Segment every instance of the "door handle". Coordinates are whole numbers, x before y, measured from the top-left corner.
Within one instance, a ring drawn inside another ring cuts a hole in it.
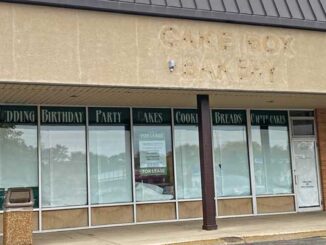
[[[297,175],[294,176],[295,184],[296,186],[298,182],[297,178]]]

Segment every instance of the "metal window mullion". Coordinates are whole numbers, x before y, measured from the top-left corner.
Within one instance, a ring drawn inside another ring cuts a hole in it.
[[[292,131],[292,120],[290,116],[290,111],[288,111],[288,124],[289,140],[289,144],[290,150],[289,148],[291,164],[292,181],[292,185],[294,194],[295,206],[295,210],[297,213],[299,209],[297,200],[297,196],[298,190],[295,179],[296,177],[296,170],[294,158],[294,152],[293,143],[294,143]]]
[[[44,211],[49,211],[64,210],[82,209],[84,209],[88,207],[88,205],[78,205],[76,206],[62,206],[46,207],[41,209]]]
[[[167,203],[174,203],[177,201],[175,200],[158,200],[154,201],[138,201],[137,204],[158,204],[162,203],[160,204]]]
[[[250,109],[248,109],[246,110],[247,122],[247,142],[249,154],[249,162],[250,172],[251,190],[252,196],[253,214],[256,215],[257,215],[257,205],[256,186],[255,181],[254,162],[253,148],[252,139],[251,120]]]
[[[91,193],[90,176],[90,165],[89,143],[89,122],[88,107],[85,108],[86,112],[86,129],[85,127],[86,132],[85,136],[86,144],[86,154],[87,180],[87,199],[88,217],[88,226],[91,227],[92,225],[91,202],[91,198],[90,191]]]
[[[319,200],[320,208],[322,209],[325,204],[323,203],[323,199],[322,188],[323,188],[321,184],[321,179],[320,164],[319,147],[318,139],[319,141],[318,133],[316,115],[316,111],[314,111],[314,118],[313,116],[314,124],[314,129],[315,153],[317,172],[318,182],[319,196]]]
[[[212,148],[213,166],[213,170],[214,182],[213,180],[214,188],[214,196],[216,208],[216,218],[218,218],[218,196],[217,194],[218,192],[216,188],[216,182],[215,184],[216,178],[215,161],[214,140],[214,136],[213,131],[214,133],[213,116],[213,109],[210,109],[211,117],[211,132],[212,144]]]
[[[172,135],[172,150],[173,158],[172,156],[173,162],[174,178],[174,184],[175,198],[176,204],[175,202],[176,208],[175,210],[176,214],[176,219],[179,220],[179,204],[178,202],[177,179],[176,161],[175,156],[175,133],[174,116],[174,110],[172,107],[170,111],[171,115]]]
[[[136,191],[135,187],[136,183],[135,178],[135,169],[134,150],[134,136],[133,117],[133,112],[131,106],[130,109],[130,145],[131,157],[132,183],[132,193],[133,213],[133,217],[134,223],[137,223],[137,216],[136,199]]]
[[[321,181],[320,170],[319,163],[320,165],[319,157],[319,153],[318,155],[319,149],[318,151],[318,146],[316,138],[313,140],[315,149],[314,151],[315,155],[315,162],[317,178],[318,189],[319,199],[319,205],[320,209],[322,209],[324,204],[323,203],[322,192]]]
[[[38,216],[38,226],[39,224],[38,230],[41,231],[43,230],[42,225],[42,177],[41,164],[42,166],[41,159],[41,122],[40,105],[38,105],[37,108],[38,115],[37,124],[37,145],[38,163],[38,184],[39,198],[38,202],[39,207]]]
[[[290,116],[291,120],[314,120],[314,117],[312,116],[302,116],[304,117],[296,116]]]

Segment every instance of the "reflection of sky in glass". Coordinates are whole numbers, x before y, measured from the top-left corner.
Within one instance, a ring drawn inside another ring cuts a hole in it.
[[[124,126],[116,126],[112,127],[106,126],[93,126],[88,128],[89,129],[90,152],[94,154],[107,156],[108,157],[112,157],[112,156],[121,154],[126,152],[126,147],[125,140],[128,132],[129,135],[129,131],[126,131]]]
[[[176,126],[174,131],[175,141],[175,159],[177,179],[178,194],[178,198],[182,199],[201,198],[201,179],[200,172],[199,149],[199,143],[198,126]]]
[[[269,126],[268,129],[262,128],[261,130],[260,126],[252,126],[252,140],[254,144],[253,147],[255,169],[256,192],[258,195],[265,194],[283,194],[292,192],[292,183],[289,148],[288,128],[283,126]]]
[[[250,195],[249,167],[248,160],[248,155],[246,133],[246,126],[231,126],[233,125],[221,126],[222,125],[213,127],[214,154],[215,178],[215,189],[218,196],[237,196]]]
[[[216,126],[212,129],[214,129],[213,133],[214,137],[214,143],[218,144],[220,147],[224,147],[225,145],[226,144],[232,142],[242,142],[246,141],[246,135],[245,126]]]
[[[196,126],[176,126],[175,129],[175,146],[177,147],[185,145],[193,145],[198,146],[199,141],[198,137],[198,127]]]
[[[287,150],[288,146],[288,134],[287,127],[273,127],[271,126],[268,128],[269,136],[270,147],[274,147],[276,146],[280,147],[284,150]]]
[[[260,145],[261,145],[261,140],[260,127],[258,126],[252,126],[252,141]]]
[[[252,141],[260,145],[261,145],[261,132],[264,133],[268,132],[269,141],[270,147],[276,147],[274,146],[280,147],[284,150],[288,150],[288,132],[287,127],[274,126],[269,126],[268,129],[262,129],[261,130],[259,126],[252,126]]]
[[[49,148],[57,146],[55,145],[66,146],[68,149],[68,154],[71,154],[73,152],[85,152],[85,133],[80,133],[86,130],[84,126],[41,126],[41,138],[42,148]]]
[[[132,201],[131,167],[130,150],[130,130],[126,131],[125,126],[91,126],[89,129],[90,164],[90,170],[91,202],[94,204],[128,202]]]

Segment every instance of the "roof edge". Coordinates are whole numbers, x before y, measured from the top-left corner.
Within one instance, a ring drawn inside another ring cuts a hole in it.
[[[255,15],[213,11],[198,10],[173,7],[168,7],[156,5],[151,5],[123,2],[111,2],[99,0],[0,0],[2,2],[25,4],[29,4],[47,6],[69,8],[87,10],[111,12],[120,13],[162,17],[210,21],[233,23],[266,26],[288,28],[309,30],[318,31],[326,31],[326,22],[314,21],[276,17],[272,17]]]

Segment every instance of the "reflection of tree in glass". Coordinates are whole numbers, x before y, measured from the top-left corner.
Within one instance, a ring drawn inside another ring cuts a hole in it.
[[[63,205],[86,204],[86,156],[85,152],[77,151],[74,152],[70,151],[68,146],[58,144],[53,147],[42,149],[42,173],[43,195],[43,201],[48,205],[55,205],[59,204]]]
[[[190,186],[194,184],[192,179],[195,177],[197,180],[198,176],[196,176],[197,173],[200,177],[200,169],[199,150],[199,146],[195,145],[184,144],[184,145],[176,147],[175,152],[176,162],[182,164],[177,165],[178,169],[178,172],[183,175],[183,180],[185,185]]]
[[[29,183],[35,181],[30,179],[36,175],[28,176],[31,166],[37,165],[37,146],[27,145],[22,137],[24,133],[23,129],[16,129],[15,126],[10,126],[0,125],[0,158],[1,172],[0,172],[2,179],[0,183],[12,182],[17,181],[18,186],[24,182]]]
[[[21,187],[33,187],[37,186],[37,146],[36,142],[37,134],[36,126],[19,126],[4,124],[0,124],[0,188]],[[33,132],[29,143],[24,141],[28,135],[24,135],[28,130]],[[38,196],[36,192],[34,196]],[[35,205],[37,208],[37,201]],[[2,207],[1,203],[0,207]]]
[[[238,195],[249,195],[250,193],[249,166],[248,161],[248,157],[247,144],[242,141],[232,141],[226,143],[222,145],[217,146],[214,150],[215,166],[215,171],[217,175],[217,187],[219,195],[223,196]]]
[[[290,163],[289,147],[286,148],[279,145],[275,145],[271,147],[262,146],[259,142],[253,142],[253,150],[254,156],[255,170],[256,186],[264,187],[264,190],[258,191],[262,194],[271,194],[292,193],[292,177]]]
[[[126,153],[121,153],[108,157],[104,155],[99,154],[95,154],[91,152],[90,153],[90,163],[92,164],[91,169],[92,167],[92,175],[96,175],[94,176],[97,177],[98,173],[106,174],[109,176],[111,176],[110,181],[116,180],[120,179],[124,177],[131,167],[130,164],[130,159],[128,158]],[[93,165],[97,165],[96,167]]]
[[[179,197],[184,198],[201,198],[201,180],[200,169],[199,150],[199,146],[197,145],[184,144],[175,148],[175,155],[177,171],[178,185],[178,189]]]
[[[214,149],[214,154],[216,161],[216,163],[218,163],[216,167],[220,167],[219,166],[220,163],[224,171],[228,171],[227,172],[232,175],[244,176],[248,174],[248,158],[247,147],[246,143],[239,141],[235,142],[228,142],[222,146],[222,148],[218,147]]]
[[[132,201],[131,188],[131,163],[129,154],[124,152],[117,154],[113,155],[109,157],[105,155],[97,154],[90,152],[91,187],[92,191],[91,193],[92,197],[92,203],[103,203]]]
[[[69,161],[69,156],[68,147],[65,147],[67,146],[57,144],[55,147],[49,148],[43,148],[42,151],[42,155],[47,156],[51,156],[51,161],[54,162],[58,163],[62,162]],[[45,158],[44,160],[50,160]]]
[[[23,141],[20,137],[22,136],[23,132],[21,131],[16,131],[14,125],[8,126],[10,125],[0,124],[1,132],[1,139],[6,140],[13,140],[17,142],[22,143]]]

